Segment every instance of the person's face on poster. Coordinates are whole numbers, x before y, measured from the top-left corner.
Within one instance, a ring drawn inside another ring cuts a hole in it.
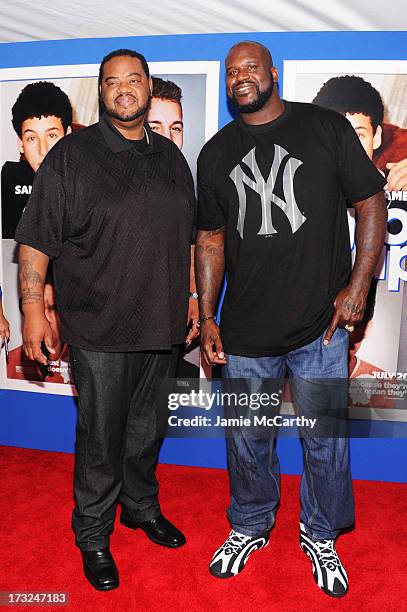
[[[49,151],[65,134],[64,128],[61,119],[52,115],[46,117],[42,116],[41,118],[33,117],[25,120],[22,124],[22,137],[19,141],[20,147],[20,152],[23,153],[25,158],[35,172],[37,171],[43,160]],[[66,133],[70,133],[71,129],[69,126]]]
[[[182,149],[183,143],[183,116],[181,104],[175,100],[171,100],[153,97],[150,99],[150,105],[147,117],[148,124],[152,130],[173,141],[179,149]]]
[[[373,152],[381,145],[382,137],[382,129],[379,125],[375,132],[370,119],[368,116],[361,113],[346,113],[345,115],[355,130],[359,138],[361,143],[370,159],[373,159]]]
[[[144,115],[147,111],[151,94],[151,80],[145,73],[142,64],[138,58],[127,56],[120,56],[112,58],[105,63],[103,69],[103,73],[100,91],[101,98],[106,112],[110,117],[120,122],[130,122]]]
[[[52,359],[59,356],[62,350],[61,335],[61,323],[59,314],[55,302],[54,286],[47,282],[44,287],[44,299],[45,315],[47,320],[51,327],[53,347],[55,349],[54,353],[50,354],[50,359]]]

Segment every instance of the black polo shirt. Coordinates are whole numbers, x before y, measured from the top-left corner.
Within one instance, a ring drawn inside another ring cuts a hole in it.
[[[166,349],[185,340],[189,279],[190,245],[195,215],[195,201],[193,180],[187,163],[175,144],[146,128],[146,142],[126,140],[104,115],[99,123],[65,137],[56,144],[44,160],[35,177],[32,193],[16,232],[16,240],[43,252],[53,258],[57,304],[61,316],[63,340],[74,346],[88,350],[114,352]]]

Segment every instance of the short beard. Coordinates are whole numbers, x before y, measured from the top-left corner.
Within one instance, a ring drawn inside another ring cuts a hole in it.
[[[265,91],[261,92],[257,83],[255,86],[257,94],[257,99],[250,103],[246,104],[239,104],[233,92],[230,97],[231,101],[236,105],[241,113],[247,114],[256,112],[262,109],[266,103],[272,95],[274,88],[274,82],[272,81],[269,87]]]
[[[123,117],[118,113],[113,110],[108,109],[105,105],[101,99],[101,107],[103,111],[111,118],[124,122],[130,122],[135,120],[142,116],[146,115],[150,104],[150,100],[148,100],[146,104],[138,109],[132,114],[128,116]]]

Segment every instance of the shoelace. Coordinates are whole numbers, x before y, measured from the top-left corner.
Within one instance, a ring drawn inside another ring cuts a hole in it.
[[[238,534],[237,532],[232,531],[229,535],[226,541],[223,546],[223,548],[226,554],[233,554],[239,551],[246,543],[250,538],[250,536],[246,536],[242,534]]]
[[[334,540],[330,539],[325,540],[317,541],[313,542],[318,549],[318,550],[322,566],[330,569],[329,564],[334,564],[334,569],[340,565],[339,558],[336,551],[334,547]]]

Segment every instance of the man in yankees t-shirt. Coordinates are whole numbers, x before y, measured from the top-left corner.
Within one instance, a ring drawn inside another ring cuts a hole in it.
[[[237,105],[241,116],[227,125],[204,146],[198,161],[199,208],[196,265],[200,309],[201,343],[207,363],[224,365],[224,376],[228,379],[258,379],[250,383],[257,389],[269,379],[281,380],[288,368],[296,412],[303,417],[344,414],[347,404],[347,361],[348,333],[362,318],[372,275],[385,238],[386,210],[382,191],[385,181],[366,154],[349,122],[337,113],[306,104],[281,101],[276,86],[278,75],[268,50],[256,42],[242,42],[232,47],[226,59],[226,83],[228,98]],[[334,541],[341,530],[354,524],[353,495],[346,436],[331,436],[320,429],[320,436],[311,430],[303,431],[304,469],[301,486],[300,545],[312,561],[315,581],[326,594],[338,597],[348,592],[348,577],[335,549]],[[231,577],[242,571],[250,553],[267,545],[279,501],[279,466],[272,435],[253,436],[235,426],[226,441],[232,497],[227,514],[233,528],[224,544],[215,552],[209,570],[216,577]],[[357,258],[352,272],[346,209],[349,202],[357,210]],[[216,304],[225,271],[227,284],[220,326],[215,322]]]

